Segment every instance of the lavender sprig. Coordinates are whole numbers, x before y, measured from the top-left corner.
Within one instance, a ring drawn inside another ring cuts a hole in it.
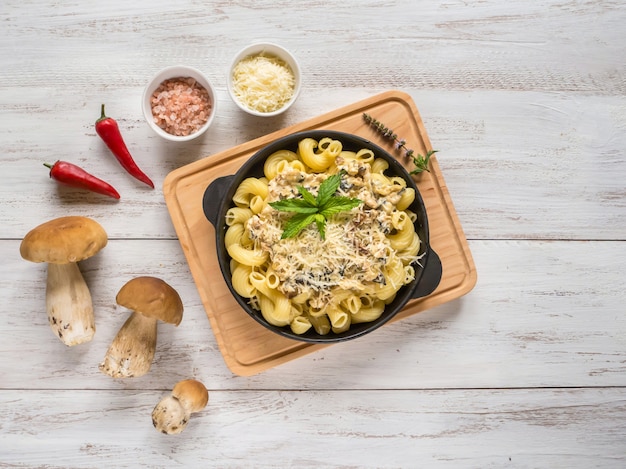
[[[409,173],[412,174],[418,174],[424,171],[430,172],[428,168],[430,157],[438,150],[429,150],[425,156],[418,154],[416,156],[414,150],[407,147],[405,139],[399,138],[397,134],[391,129],[386,126],[381,122],[375,119],[367,113],[363,113],[363,117],[366,122],[381,134],[384,138],[392,140],[395,142],[395,146],[398,151],[404,151],[404,156],[411,159],[416,167],[417,168]]]

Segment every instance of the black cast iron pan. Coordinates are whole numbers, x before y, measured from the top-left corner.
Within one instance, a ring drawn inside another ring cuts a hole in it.
[[[349,340],[362,336],[378,328],[391,319],[404,307],[409,300],[426,296],[433,292],[439,284],[442,274],[442,267],[440,259],[430,245],[427,213],[421,196],[413,179],[403,166],[392,156],[384,150],[370,141],[358,136],[342,132],[326,130],[315,130],[296,133],[278,139],[257,152],[233,175],[225,176],[212,181],[206,189],[203,198],[203,211],[216,230],[216,248],[221,272],[233,296],[245,311],[260,324],[279,335],[300,341],[315,343],[331,343]],[[417,214],[415,228],[421,240],[420,254],[424,254],[420,261],[420,265],[415,266],[416,275],[414,280],[400,289],[391,303],[387,305],[382,315],[374,322],[353,324],[347,332],[319,335],[311,328],[307,333],[300,335],[293,333],[289,327],[277,327],[270,324],[264,319],[260,311],[251,308],[247,299],[240,296],[233,288],[230,270],[230,257],[224,245],[224,236],[226,231],[225,216],[228,209],[233,206],[232,198],[236,189],[246,177],[263,177],[263,166],[266,158],[277,150],[286,149],[296,151],[298,142],[308,137],[318,140],[324,137],[329,137],[341,141],[345,150],[356,151],[363,148],[370,148],[377,157],[386,159],[390,166],[384,174],[400,176],[406,180],[408,187],[415,188],[416,196],[410,209]]]

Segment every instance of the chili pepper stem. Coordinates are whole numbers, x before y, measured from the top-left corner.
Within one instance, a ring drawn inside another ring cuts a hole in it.
[[[105,114],[105,103],[101,104],[101,117],[96,121],[98,122],[107,118],[107,116]]]

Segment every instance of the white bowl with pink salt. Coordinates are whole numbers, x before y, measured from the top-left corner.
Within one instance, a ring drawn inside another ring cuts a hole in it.
[[[214,89],[204,74],[195,68],[184,66],[171,66],[160,71],[150,80],[143,93],[142,104],[144,115],[149,126],[159,135],[167,140],[180,142],[191,140],[203,134],[210,127],[216,112],[216,97]]]

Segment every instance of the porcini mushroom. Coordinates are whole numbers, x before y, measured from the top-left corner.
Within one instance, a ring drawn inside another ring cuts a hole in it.
[[[166,434],[178,434],[184,430],[192,413],[198,412],[203,409],[207,405],[209,397],[206,387],[199,381],[192,379],[189,379],[178,382],[174,387],[171,394],[163,398],[154,408],[152,414],[152,422],[154,427],[160,432]]]
[[[174,288],[159,278],[143,276],[130,280],[121,288],[116,297],[117,304],[133,311],[121,328],[108,349],[103,362],[99,366],[100,371],[114,378],[129,378],[142,376],[149,371],[155,354],[157,338],[157,321],[161,321],[178,326],[182,319],[183,313],[183,305],[180,297]]]
[[[108,240],[106,232],[99,223],[89,218],[78,216],[68,216],[51,220],[32,229],[23,239],[20,246],[20,254],[25,259],[36,263],[47,262],[46,307],[49,323],[55,334],[67,347],[90,341],[95,333],[95,320],[91,295],[77,263],[94,255],[106,245]]]

